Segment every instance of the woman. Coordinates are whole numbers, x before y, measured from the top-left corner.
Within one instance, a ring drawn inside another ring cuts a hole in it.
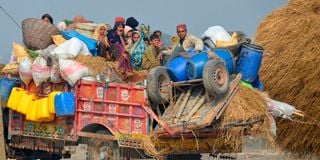
[[[143,69],[142,68],[141,66],[143,54],[146,48],[146,46],[144,42],[144,33],[142,32],[140,32],[140,36],[137,42],[134,43],[130,51],[131,57],[131,63],[134,69],[139,70]]]
[[[132,33],[132,35],[130,41],[130,42],[126,47],[127,50],[130,54],[131,55],[133,51],[133,49],[132,51],[133,47],[138,40],[139,40],[140,36],[139,32],[135,31]]]
[[[125,49],[125,45],[124,28],[124,24],[121,22],[117,22],[114,26],[112,30],[107,34],[108,41],[110,45],[110,47],[109,51],[111,55],[111,60],[114,61],[118,59],[120,55],[120,53],[123,53]]]
[[[107,51],[107,50],[110,46],[109,44],[106,36],[107,32],[106,29],[107,31],[107,26],[104,24],[99,24],[95,30],[95,32],[93,34],[93,39],[96,39],[98,43],[97,45],[98,51],[98,55],[102,57],[106,58],[106,60],[110,60],[110,56]]]
[[[130,56],[129,52],[125,51],[123,51],[120,56],[118,60],[118,68],[116,70],[120,75],[122,80],[127,81],[129,77],[131,77],[133,74],[133,68],[130,62]]]

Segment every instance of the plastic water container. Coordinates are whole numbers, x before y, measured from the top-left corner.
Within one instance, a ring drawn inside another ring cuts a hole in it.
[[[45,98],[37,99],[36,103],[37,105],[37,117],[39,121],[44,122],[48,122],[53,120],[54,119],[54,115],[49,113],[49,106],[48,101],[49,101],[48,97]]]
[[[10,95],[11,91],[13,87],[17,87],[21,85],[21,81],[19,79],[15,78],[10,78],[12,79],[6,78],[1,78],[0,81],[0,95],[1,101],[5,102],[6,101],[7,101]]]
[[[24,89],[16,87],[14,87],[11,92],[10,96],[7,103],[7,107],[13,110],[17,111],[18,106],[23,94],[25,94],[26,91]]]
[[[189,79],[193,79],[202,78],[202,74],[205,63],[209,60],[208,56],[206,52],[202,52],[197,54],[196,54],[191,57],[187,62],[186,68],[187,72],[187,76]]]
[[[54,101],[56,95],[62,93],[58,91],[53,91],[55,92],[51,92],[48,96],[48,103],[49,113],[51,114],[55,114],[55,110]]]
[[[27,114],[28,110],[29,112],[29,108],[31,105],[31,101],[36,98],[35,95],[32,94],[28,92],[23,92],[19,103],[17,109],[17,111],[23,114]]]
[[[228,70],[229,74],[233,74],[235,71],[235,62],[233,56],[233,55],[228,49],[220,48],[222,49],[218,48],[220,49],[213,49],[213,53],[214,51],[220,59],[221,58],[226,64],[226,66]]]
[[[202,39],[208,38],[212,40],[211,41],[215,44],[213,45],[216,45],[216,41],[218,40],[229,41],[231,38],[230,34],[221,26],[212,26],[208,28],[201,37],[202,37]]]
[[[262,59],[263,49],[263,48],[257,45],[253,44],[244,44],[241,50],[240,55],[240,56],[237,61],[236,68],[236,72],[238,73],[242,73],[242,80],[249,82],[253,82],[257,76],[259,71]]]
[[[26,115],[26,119],[30,121],[40,122],[39,121],[37,113],[38,107],[36,99],[32,99],[30,102],[30,106],[28,111]]]
[[[64,92],[60,94],[58,94],[56,95],[54,101],[56,116],[73,116],[75,113],[75,97],[73,92]]]

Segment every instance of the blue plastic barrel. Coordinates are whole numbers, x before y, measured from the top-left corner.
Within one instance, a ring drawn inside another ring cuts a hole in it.
[[[260,90],[261,92],[263,90],[264,86],[262,82],[261,83],[260,79],[258,74],[254,81],[250,83],[252,86]]]
[[[220,49],[213,49],[213,53],[214,51],[220,59],[221,58],[226,64],[227,69],[229,73],[229,74],[233,74],[235,71],[235,62],[233,56],[233,55],[228,49],[222,48],[218,48]]]
[[[257,45],[253,44],[244,44],[241,50],[240,55],[240,56],[237,61],[236,68],[236,72],[242,74],[242,80],[249,82],[253,82],[257,76],[259,71],[262,59],[263,49],[263,48]]]
[[[189,59],[188,60],[186,66],[187,76],[189,79],[193,79],[202,78],[202,74],[205,63],[209,60],[208,56],[206,52],[202,52],[194,55]]]
[[[186,58],[179,56],[178,56],[170,62],[167,66],[167,70],[170,77],[172,81],[182,81],[187,80],[186,67],[187,62]]]
[[[73,116],[75,113],[75,106],[76,108],[75,101],[75,97],[73,92],[64,92],[60,94],[57,94],[54,99],[54,104],[55,108],[56,116]]]
[[[10,78],[12,79],[6,78],[1,78],[0,81],[0,97],[3,102],[6,102],[8,99],[10,95],[13,88],[13,87],[17,87],[21,85],[21,80],[17,78]]]

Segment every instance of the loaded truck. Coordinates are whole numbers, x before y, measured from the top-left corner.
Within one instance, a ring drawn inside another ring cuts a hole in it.
[[[81,158],[92,159],[118,159],[131,157],[144,158],[156,155],[161,156],[171,154],[171,152],[156,153],[158,147],[163,148],[163,146],[156,144],[155,136],[159,139],[167,139],[169,144],[174,138],[181,137],[181,130],[188,137],[193,136],[195,129],[204,129],[199,131],[199,138],[212,138],[216,133],[215,131],[208,129],[223,113],[232,97],[236,93],[238,84],[241,77],[240,73],[229,80],[229,75],[225,65],[222,60],[215,59],[207,61],[203,71],[203,78],[176,82],[172,81],[165,67],[158,67],[150,71],[146,85],[138,85],[130,83],[126,84],[116,83],[102,83],[94,80],[83,78],[73,87],[63,87],[63,91],[68,91],[74,93],[74,101],[64,101],[65,108],[59,108],[67,113],[68,104],[75,103],[75,108],[74,115],[64,116],[55,116],[54,120],[49,122],[35,122],[28,120],[26,116],[10,109],[9,113],[8,136],[9,144],[10,148],[48,151],[49,153],[61,155],[63,157],[77,156],[76,152],[83,153]],[[26,90],[33,88],[22,84],[20,87]],[[17,88],[13,88],[10,96],[17,93]],[[181,146],[184,154],[189,152],[188,149]],[[208,152],[211,148],[206,148],[198,151]],[[19,103],[23,103],[20,98]]]

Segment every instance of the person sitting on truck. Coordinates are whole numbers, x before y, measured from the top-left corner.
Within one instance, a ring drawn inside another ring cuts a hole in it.
[[[109,52],[111,55],[111,60],[114,61],[118,59],[120,55],[125,49],[125,45],[124,28],[124,23],[120,22],[116,22],[112,30],[111,31],[107,33],[107,38],[109,42],[110,46]]]
[[[53,18],[48,14],[44,14],[41,18],[43,21],[53,24]]]
[[[150,46],[147,47],[144,53],[142,60],[142,68],[148,70],[161,65],[161,61],[163,53],[161,51],[160,53],[159,43],[160,39],[159,38],[156,34],[154,34],[150,36]]]
[[[194,48],[196,52],[201,52],[203,49],[204,45],[201,39],[191,34],[187,33],[187,29],[186,24],[180,24],[176,27],[177,30],[177,34],[179,38],[179,42],[174,46],[178,46],[185,50],[186,51],[191,50],[189,49]]]
[[[95,32],[93,34],[93,39],[96,39],[98,43],[97,45],[98,55],[102,57],[106,58],[106,60],[110,60],[110,56],[107,51],[107,49],[108,49],[110,45],[109,44],[106,36],[107,32],[107,30],[106,32],[107,26],[104,24],[99,24],[95,30]]]
[[[180,24],[176,26],[177,31],[178,41],[173,47],[171,56],[168,58],[167,62],[169,62],[178,56],[178,55],[181,56],[188,58],[190,57],[190,54],[186,54],[186,51],[191,50],[189,49],[194,48],[196,54],[202,51],[204,46],[203,41],[195,36],[187,32],[187,29],[186,24]]]

